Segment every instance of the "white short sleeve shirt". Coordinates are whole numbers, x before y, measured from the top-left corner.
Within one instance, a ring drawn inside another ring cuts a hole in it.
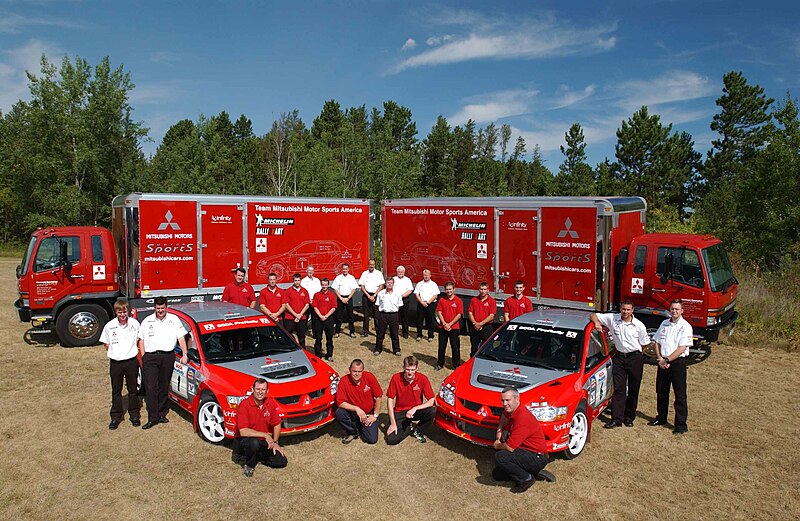
[[[402,277],[395,276],[393,277],[394,283],[394,290],[402,295],[403,294],[410,291],[413,292],[414,288],[413,284],[410,278],[406,276]]]
[[[301,286],[308,292],[310,300],[313,300],[314,295],[321,290],[321,282],[319,278],[315,277],[310,278],[306,276],[301,279]]]
[[[125,326],[120,325],[117,318],[111,319],[104,327],[100,337],[100,342],[104,344],[108,345],[107,355],[111,360],[120,361],[128,360],[137,356],[138,350],[137,343],[140,326],[139,322],[135,318],[129,317]]]
[[[427,281],[427,283],[424,279],[417,283],[414,293],[420,297],[424,301],[430,301],[434,296],[438,296],[440,292],[439,286],[431,280]]]
[[[388,292],[384,289],[379,292],[376,297],[376,304],[381,312],[391,313],[399,311],[400,307],[403,306],[402,294],[394,289],[391,293]]]
[[[177,316],[168,312],[163,320],[158,320],[154,312],[142,321],[139,331],[139,339],[144,340],[145,353],[152,353],[157,351],[172,352],[177,344],[178,338],[185,336],[187,332],[180,320]]]
[[[633,316],[631,322],[623,322],[619,313],[598,313],[597,316],[603,326],[607,327],[611,333],[617,351],[624,353],[629,353],[638,351],[642,351],[642,346],[650,345],[650,340],[646,328],[642,322]]]
[[[385,284],[383,273],[376,269],[372,271],[367,270],[363,272],[359,280],[359,286],[363,286],[365,291],[371,294],[375,293],[381,285]]]
[[[349,274],[345,276],[344,274],[338,274],[331,285],[331,289],[335,290],[337,293],[343,297],[349,296],[354,290],[358,289],[359,285],[357,281],[353,275]]]
[[[691,325],[684,319],[681,316],[678,321],[673,323],[669,318],[662,322],[653,338],[654,342],[658,343],[662,357],[668,357],[679,348],[693,345],[693,331]],[[680,357],[686,357],[690,354],[688,348]]]

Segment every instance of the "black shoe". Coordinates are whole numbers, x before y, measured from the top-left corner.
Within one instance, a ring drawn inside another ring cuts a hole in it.
[[[338,338],[340,337],[340,333],[335,333],[334,336],[334,338]]]
[[[518,483],[509,490],[513,493],[522,493],[528,490],[535,483],[535,479],[533,477],[526,482]]]
[[[327,356],[326,355],[325,360],[329,362],[333,362],[333,357],[331,356]]]
[[[376,351],[378,350],[374,351],[373,350],[373,355],[375,356],[379,356],[381,353],[381,351]]]
[[[154,421],[149,421],[142,425],[142,429],[145,430],[149,429],[159,424],[159,421],[152,420]]]
[[[627,419],[623,421],[624,426],[629,427],[633,427],[634,423],[634,421],[630,419]]]
[[[109,426],[108,425],[109,430],[116,430],[122,421],[121,419],[115,419],[110,421]]]
[[[428,342],[430,342],[428,343],[433,342],[433,337],[428,337]]]
[[[244,477],[252,477],[254,472],[254,468],[250,467],[245,464],[245,465],[242,466],[243,474]]]
[[[158,420],[160,424],[161,423],[165,424],[169,423],[169,421],[167,417],[163,417]]]
[[[362,333],[361,337],[368,337],[369,335],[369,333],[367,332],[363,332],[365,333]]]
[[[412,433],[415,438],[421,443],[426,443],[427,441],[426,436],[420,432],[415,429],[412,429]]]
[[[401,352],[399,351],[395,351],[392,353],[396,356],[401,356]]]
[[[132,418],[131,417],[130,422],[133,427],[138,427],[141,425],[140,418],[136,417],[138,418]]]
[[[442,366],[438,364],[434,367],[435,372],[436,371],[440,371],[442,368]]]
[[[317,358],[323,358],[323,356],[322,352],[317,353],[316,351],[314,354]]]
[[[351,338],[355,338],[356,336],[356,335],[355,331],[350,331],[349,335]]]
[[[688,428],[685,426],[678,426],[680,427],[675,427],[675,429],[671,432],[676,435],[680,435],[684,434],[688,432]]]
[[[622,424],[617,421],[610,421],[603,426],[604,429],[611,429],[616,428],[621,426]]]
[[[404,334],[401,336],[405,339],[408,339],[409,337],[409,335],[408,334]]]
[[[546,482],[555,483],[556,481],[556,477],[552,473],[548,471],[543,469],[537,474],[536,479],[541,480],[548,481]]]
[[[344,444],[348,444],[350,443],[357,438],[357,436],[353,434],[346,434],[342,439],[342,443]]]
[[[648,426],[659,426],[666,425],[667,422],[657,418],[653,420],[652,420],[647,423]]]
[[[416,336],[415,339],[417,342],[421,341],[422,337],[420,336]]]

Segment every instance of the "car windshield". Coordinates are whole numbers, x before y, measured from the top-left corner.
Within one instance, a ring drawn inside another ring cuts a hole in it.
[[[703,257],[709,277],[710,286],[712,291],[723,291],[736,282],[731,265],[724,247],[722,243],[718,243],[710,247],[702,250]]]
[[[578,371],[581,360],[584,331],[564,329],[541,325],[534,325],[510,323],[494,334],[491,341],[485,344],[476,357],[512,364],[519,364],[565,371]]]
[[[247,359],[266,356],[293,351],[299,348],[285,332],[277,327],[249,327],[212,332],[202,335],[203,351],[207,362],[212,363]]]

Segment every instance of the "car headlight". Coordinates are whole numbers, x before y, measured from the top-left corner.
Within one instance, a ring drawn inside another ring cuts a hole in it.
[[[247,398],[247,396],[226,396],[227,403],[229,408],[234,410],[238,408],[238,406],[243,400]]]
[[[439,397],[446,403],[451,406],[454,406],[455,402],[455,386],[451,383],[444,383],[441,387],[439,393]]]
[[[533,404],[529,404],[528,408],[538,421],[543,422],[552,422],[565,420],[567,416],[567,407],[558,407],[543,405],[534,406]]]
[[[331,381],[330,386],[330,391],[332,396],[334,396],[337,392],[340,379],[340,377],[339,376],[335,374],[331,374],[330,377]]]

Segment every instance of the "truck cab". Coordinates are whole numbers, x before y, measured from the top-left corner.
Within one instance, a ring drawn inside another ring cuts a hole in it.
[[[22,322],[30,321],[33,327],[31,333],[51,333],[54,324],[59,338],[68,346],[83,346],[96,344],[102,331],[102,327],[112,314],[108,301],[118,294],[117,260],[110,232],[104,228],[91,226],[40,229],[33,233],[22,262],[17,268],[19,299],[14,303]]]
[[[738,285],[725,249],[721,241],[713,236],[682,234],[653,233],[633,237],[626,251],[622,252],[618,261],[628,259],[621,265],[622,271],[620,292],[621,300],[628,299],[633,303],[638,317],[649,328],[656,328],[668,315],[669,303],[675,299],[681,299],[684,307],[683,318],[689,322],[698,338],[708,342],[716,342],[720,337],[731,334],[735,322],[738,317],[735,307]]]

